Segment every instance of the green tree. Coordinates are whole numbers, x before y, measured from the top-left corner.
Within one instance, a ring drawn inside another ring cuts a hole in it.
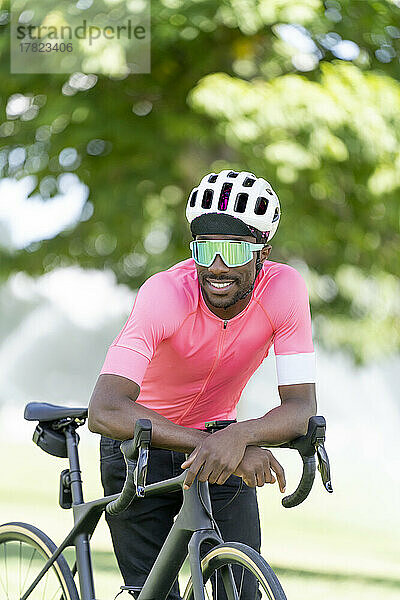
[[[189,233],[183,213],[187,194],[205,172],[228,167],[250,170],[269,179],[281,198],[283,217],[279,233],[274,241],[273,259],[291,262],[303,272],[309,284],[317,335],[330,348],[348,348],[359,362],[400,348],[399,313],[399,171],[400,103],[399,70],[400,10],[396,2],[382,1],[259,0],[223,1],[158,0],[152,3],[152,74],[117,77],[109,72],[98,76],[18,75],[9,74],[8,3],[0,0],[0,95],[1,177],[34,177],[33,192],[48,201],[59,191],[60,175],[72,171],[88,186],[89,198],[79,224],[53,238],[19,251],[3,245],[0,251],[0,273],[3,278],[20,269],[35,276],[59,266],[77,263],[84,267],[111,268],[119,281],[136,288],[151,274],[188,256]],[[26,108],[18,115],[7,113],[8,102],[16,93],[26,97]],[[11,165],[8,156],[15,147],[26,150],[22,164]]]

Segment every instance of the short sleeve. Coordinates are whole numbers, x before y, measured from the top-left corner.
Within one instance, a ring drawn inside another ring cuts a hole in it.
[[[120,375],[134,381],[141,386],[145,372],[159,344],[166,338],[173,334],[179,325],[179,316],[182,312],[182,294],[180,298],[178,291],[164,271],[154,276],[146,281],[138,291],[131,314],[121,331],[108,350],[101,374],[111,374]]]
[[[312,333],[311,318],[308,293],[305,282],[299,273],[294,269],[290,268],[282,273],[282,278],[277,285],[276,294],[279,301],[279,312],[275,309],[274,319],[276,326],[274,337],[274,347],[276,355],[280,355],[313,352],[314,350],[312,338]]]
[[[274,336],[273,340],[276,359],[278,385],[287,385],[299,383],[315,383],[315,357],[312,336],[312,327],[308,291],[305,283],[299,272],[285,264],[285,268],[276,275],[271,289],[272,297],[272,308],[270,312],[274,327]]]

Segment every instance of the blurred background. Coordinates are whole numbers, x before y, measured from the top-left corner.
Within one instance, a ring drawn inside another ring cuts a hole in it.
[[[278,572],[290,600],[307,600],[317,593],[326,599],[400,599],[400,552],[398,542],[400,487],[400,354],[400,232],[400,1],[272,0],[152,0],[152,74],[131,75],[123,48],[96,73],[10,75],[9,58],[9,2],[0,0],[0,448],[0,519],[33,521],[59,543],[72,517],[57,506],[59,473],[66,461],[47,456],[30,442],[33,426],[23,421],[23,406],[30,401],[87,405],[107,348],[127,318],[137,289],[150,275],[188,257],[190,237],[184,214],[187,195],[205,173],[226,168],[251,171],[269,180],[281,199],[282,219],[270,259],[291,264],[302,273],[309,287],[317,352],[319,413],[327,417],[327,449],[331,460],[334,494],[327,495],[318,480],[307,503],[293,510],[282,509],[276,487],[263,487],[259,493],[263,526],[263,554]],[[240,418],[260,416],[278,403],[274,359],[271,355],[246,386],[240,406]],[[116,594],[121,583],[103,522],[93,539],[98,598],[104,600]],[[80,446],[87,500],[100,494],[97,437],[84,430]],[[286,466],[289,491],[295,486],[301,469],[293,452],[280,450],[276,456]],[[109,10],[129,9],[129,0],[108,0]]]

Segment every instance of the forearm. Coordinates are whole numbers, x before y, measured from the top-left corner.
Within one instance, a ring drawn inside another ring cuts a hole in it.
[[[195,429],[177,425],[158,413],[137,403],[134,403],[133,411],[135,420],[142,418],[149,418],[152,422],[152,438],[151,445],[155,447],[173,450],[180,452],[191,453],[195,447],[199,445],[203,439],[211,434]]]
[[[295,399],[291,399],[276,407],[260,418],[245,421],[229,426],[239,429],[241,435],[245,441],[246,445],[277,445],[293,439],[306,433],[308,421],[310,417],[316,414],[316,405],[314,401],[302,402]]]
[[[190,453],[209,434],[198,430],[177,425],[154,411],[139,404],[128,397],[124,397],[109,402],[107,408],[97,412],[93,416],[93,408],[89,408],[90,418],[89,426],[92,431],[116,439],[123,440],[132,438],[136,421],[142,418],[150,419],[152,423],[152,446]]]

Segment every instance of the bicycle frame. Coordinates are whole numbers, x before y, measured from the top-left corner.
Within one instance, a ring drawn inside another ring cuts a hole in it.
[[[140,592],[137,600],[165,600],[188,554],[193,585],[194,597],[199,600],[204,598],[203,581],[200,566],[200,554],[202,543],[207,542],[214,546],[224,542],[216,532],[212,521],[207,513],[212,514],[211,502],[209,493],[208,482],[200,482],[196,479],[190,488],[184,492],[182,507]],[[157,494],[183,488],[186,473],[184,472],[177,477],[157,483],[151,484],[145,487],[145,496]],[[199,494],[204,502],[205,509],[199,500]]]
[[[208,482],[200,482],[196,479],[189,490],[184,490],[182,507],[152,568],[139,595],[137,600],[165,600],[188,554],[192,578],[194,596],[196,600],[204,599],[203,581],[200,566],[200,555],[202,543],[207,542],[214,546],[224,542],[217,533],[209,516],[212,512]],[[90,539],[107,504],[119,497],[119,493],[84,503],[78,451],[78,441],[76,432],[72,429],[66,429],[65,433],[70,467],[69,471],[71,487],[74,526],[46,563],[42,570],[20,600],[27,600],[33,590],[51,566],[67,547],[75,546],[77,572],[79,576],[80,596],[81,600],[95,600],[94,582],[90,546]],[[177,491],[184,488],[185,471],[177,477],[147,485],[145,489],[145,496]],[[204,506],[199,500],[200,493]]]

